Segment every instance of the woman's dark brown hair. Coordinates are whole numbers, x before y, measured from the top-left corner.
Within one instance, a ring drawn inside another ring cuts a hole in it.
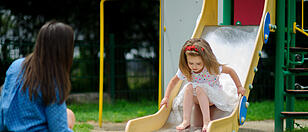
[[[41,96],[46,106],[47,105],[56,102],[62,104],[67,98],[69,94],[71,89],[70,76],[70,69],[72,64],[74,47],[74,33],[73,29],[69,26],[63,23],[54,21],[50,21],[43,25],[39,31],[33,53],[32,53],[26,57],[23,63],[23,73],[22,78],[23,82],[22,89],[26,94],[28,88],[30,100],[32,100],[32,97],[36,97]]]

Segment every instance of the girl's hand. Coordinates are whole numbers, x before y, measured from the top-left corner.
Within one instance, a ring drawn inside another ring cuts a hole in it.
[[[241,85],[239,88],[238,86],[238,94],[240,94],[244,96],[246,92],[245,87],[244,89]]]
[[[73,112],[72,110],[71,112],[71,110],[67,108],[67,110],[66,108],[67,113],[68,127],[71,129],[73,129],[75,122],[76,121],[75,116]]]
[[[165,97],[164,97],[161,102],[160,104],[160,108],[164,105],[166,105],[166,109],[168,106],[168,102],[169,98]]]

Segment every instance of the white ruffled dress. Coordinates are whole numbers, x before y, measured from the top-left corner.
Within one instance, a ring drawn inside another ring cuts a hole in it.
[[[223,90],[222,86],[220,83],[219,79],[219,75],[211,75],[205,67],[204,68],[201,73],[196,73],[192,72],[192,78],[193,78],[192,82],[188,82],[183,88],[185,89],[189,84],[192,84],[194,90],[193,91],[195,97],[196,95],[195,88],[198,86],[202,88],[208,96],[210,102],[214,104],[217,108],[223,111],[226,111],[231,112],[234,108],[236,106],[237,98],[231,96],[232,94],[225,93],[228,91]],[[180,70],[179,68],[176,74],[179,79],[188,81],[187,80],[186,78]],[[222,66],[219,67],[220,73],[222,70]]]

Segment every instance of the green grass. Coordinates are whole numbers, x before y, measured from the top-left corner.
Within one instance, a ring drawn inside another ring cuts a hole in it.
[[[155,101],[130,102],[123,100],[117,100],[114,104],[110,104],[104,103],[103,108],[103,122],[124,122],[131,119],[151,114],[155,113],[157,110],[157,105]],[[247,117],[248,121],[263,120],[274,119],[274,101],[264,101],[260,102],[250,102],[250,107],[249,105]],[[98,104],[69,104],[68,108],[72,109],[75,114],[77,122],[84,122],[92,120],[94,121],[98,121]],[[308,111],[308,101],[302,100],[297,100],[295,104],[295,111]]]
[[[71,104],[67,106],[69,108],[74,112],[76,119],[77,122],[84,122],[92,120],[97,121],[98,119],[98,111],[99,113],[98,107],[99,109],[98,104]]]
[[[291,131],[285,131],[288,132],[308,132],[308,128],[307,127],[299,129],[297,128]]]
[[[154,101],[150,101],[132,102],[128,102],[123,100],[119,100],[114,104],[104,104],[103,115],[103,121],[112,122],[124,122],[134,118],[140,117],[151,114],[155,113],[158,109],[157,108],[157,103]]]
[[[265,101],[261,102],[250,102],[250,104],[247,111],[247,120],[250,121],[261,120],[274,119],[274,102],[272,101]]]
[[[148,115],[155,113],[157,110],[157,102],[153,101],[129,102],[124,100],[118,100],[114,102],[116,103],[111,104],[105,103],[103,105],[103,122],[125,122],[131,119]],[[92,125],[85,123],[88,121],[93,121],[98,122],[99,110],[99,108],[98,103],[93,104],[89,103],[91,104],[71,104],[66,107],[70,108],[74,113],[76,118],[76,122],[77,122],[74,127],[74,131],[77,132],[89,132],[94,128]]]
[[[274,101],[264,101],[260,102],[251,102],[248,109],[247,114],[247,120],[250,121],[261,120],[265,120],[274,119],[274,113],[275,109]],[[295,101],[295,111],[308,111],[308,101],[304,100],[299,100]]]
[[[292,130],[287,130],[284,132],[308,132],[308,128],[306,127],[302,127],[304,128],[296,128]]]
[[[124,122],[129,120],[135,118],[155,113],[157,110],[157,102],[153,101],[129,102],[124,100],[117,100],[115,103],[111,104],[104,103],[103,106],[103,115],[102,117],[104,122]],[[78,122],[84,122],[92,120],[94,121],[98,121],[98,119],[99,109],[98,104],[71,104],[67,106],[75,113],[77,123]]]
[[[275,106],[274,101],[263,101],[261,102],[251,102],[248,109],[247,114],[247,119],[248,121],[265,120],[274,120],[274,118]],[[296,100],[295,103],[295,108],[294,106],[295,111],[308,111],[308,101],[304,100]],[[295,128],[294,130],[290,131],[285,131],[288,132],[308,132],[308,128],[306,127],[302,127],[300,128]]]
[[[304,127],[300,124],[295,122],[295,125],[294,126],[298,127],[293,130],[286,130],[286,132],[307,132],[308,130],[308,128],[306,127]]]
[[[75,124],[73,129],[74,131],[75,132],[90,132],[90,129],[91,131],[94,127],[92,125],[85,123],[81,123],[79,124]]]
[[[125,122],[131,119],[148,115],[152,114],[157,112],[157,102],[153,101],[129,102],[124,100],[117,100],[114,104],[110,104],[104,103],[103,106],[103,122]],[[75,113],[77,123],[74,127],[74,131],[79,132],[85,132],[89,131],[94,128],[92,125],[85,123],[88,121],[93,121],[98,122],[98,116],[99,110],[98,103],[93,104],[71,104],[67,106]],[[247,118],[248,121],[267,120],[274,119],[274,101],[263,101],[261,102],[250,102],[250,105],[248,109]],[[297,100],[295,104],[295,111],[308,111],[308,101],[302,100]],[[307,127],[299,129],[295,129],[295,132],[299,132],[308,131]]]

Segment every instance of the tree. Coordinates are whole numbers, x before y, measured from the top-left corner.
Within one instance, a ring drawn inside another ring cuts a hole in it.
[[[132,0],[130,1],[107,1],[104,6],[105,8],[105,34],[107,35],[105,40],[108,45],[109,41],[109,34],[114,34],[115,38],[115,43],[116,51],[115,58],[116,62],[126,60],[125,55],[133,49],[139,50],[146,49],[148,53],[153,51],[156,55],[154,57],[155,62],[150,58],[143,56],[141,52],[134,54],[134,59],[140,59],[150,62],[154,67],[157,74],[158,72],[158,55],[157,55],[159,48],[158,43],[159,15],[159,1],[155,0]],[[116,75],[121,75],[121,77],[116,78],[116,91],[131,91],[127,85],[126,68],[126,63],[116,63],[115,67],[116,71]],[[110,58],[110,51],[106,48],[106,59]],[[127,94],[117,95],[126,98]],[[154,81],[158,82],[157,77]],[[107,65],[107,69],[111,67]],[[111,62],[106,62],[109,64]],[[107,73],[110,69],[106,71]],[[107,47],[111,47],[110,45]]]
[[[14,28],[8,29],[13,31],[10,39],[34,42],[39,28],[47,21],[54,19],[67,23],[72,26],[75,31],[76,40],[83,40],[97,45],[99,41],[99,19],[100,14],[99,9],[100,1],[76,0],[29,0],[25,1],[11,0],[0,0],[0,10],[8,10],[14,17],[15,24],[13,22]],[[141,55],[141,53],[135,54],[134,58],[139,58],[151,62],[158,72],[158,32],[159,0],[119,0],[117,1],[107,1],[105,7],[105,41],[107,45],[109,42],[109,34],[115,34],[115,39],[116,47],[120,47],[116,51],[116,60],[126,60],[125,55],[132,49],[140,50],[141,49],[145,49],[149,52],[153,52],[157,55],[153,56],[155,61]],[[91,57],[95,60],[98,60],[98,48],[91,48],[90,50],[86,48],[80,48],[80,59]],[[129,90],[126,77],[116,79],[116,85],[117,90]],[[97,70],[89,72],[89,68],[85,64],[81,64],[75,67],[84,67],[82,70],[82,75],[87,74],[98,74],[98,64],[90,68]],[[117,73],[126,73],[126,65],[116,65],[116,69]],[[122,48],[124,44],[130,45],[128,48]],[[107,59],[109,55],[109,51],[105,51],[106,57]],[[104,71],[106,75],[110,74],[108,69]]]

